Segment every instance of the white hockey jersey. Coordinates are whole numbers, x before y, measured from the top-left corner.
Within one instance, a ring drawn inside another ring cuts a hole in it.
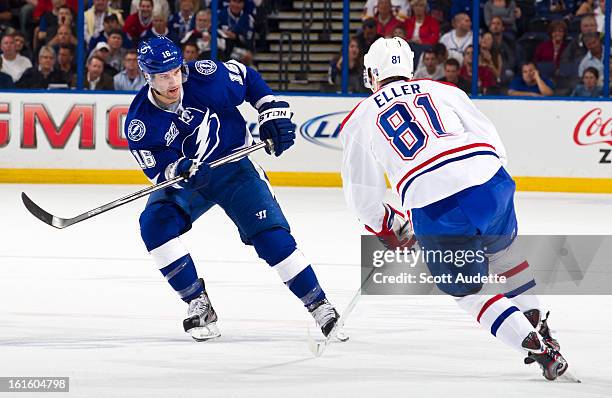
[[[505,150],[494,125],[472,102],[464,92],[451,84],[425,79],[392,82],[386,85],[356,106],[343,122],[340,134],[344,149],[342,169],[344,192],[348,205],[364,224],[376,231],[381,229],[384,212],[382,204],[386,189],[385,172],[393,188],[399,195],[404,209],[420,208],[450,196],[466,188],[485,183],[506,163]]]

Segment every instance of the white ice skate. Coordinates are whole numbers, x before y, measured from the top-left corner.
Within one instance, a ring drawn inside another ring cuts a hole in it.
[[[184,330],[189,333],[194,340],[199,341],[204,341],[219,337],[220,333],[216,325],[217,317],[216,313],[213,308],[206,291],[189,302],[188,314],[187,318],[183,321]]]

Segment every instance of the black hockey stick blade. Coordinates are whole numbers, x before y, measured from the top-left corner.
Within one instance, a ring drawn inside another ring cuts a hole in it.
[[[35,203],[22,191],[21,197],[24,204],[28,211],[37,218],[47,224],[56,228],[61,229],[71,224],[66,225],[66,220],[52,215],[40,207]]]

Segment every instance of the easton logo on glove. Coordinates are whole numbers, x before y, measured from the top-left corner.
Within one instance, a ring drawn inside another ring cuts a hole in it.
[[[278,109],[271,109],[260,114],[258,120],[260,124],[264,122],[269,120],[282,119],[284,118],[289,119],[291,118],[291,112],[290,108],[284,108]]]
[[[284,101],[272,101],[263,104],[259,109],[259,132],[261,141],[272,140],[274,155],[279,156],[287,149],[293,145],[296,137],[295,132],[296,127],[291,120],[292,114],[288,103]],[[265,152],[272,153],[267,147]]]

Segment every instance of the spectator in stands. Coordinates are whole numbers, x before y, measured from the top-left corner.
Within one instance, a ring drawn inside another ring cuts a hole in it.
[[[42,46],[39,52],[38,59],[38,65],[28,68],[16,84],[17,88],[47,89],[50,84],[67,84],[67,77],[61,72],[53,68],[56,60],[56,54],[54,49],[50,46]]]
[[[123,66],[124,56],[127,50],[123,48],[123,32],[119,29],[110,32],[107,43],[109,50],[109,57],[107,63],[116,70],[121,71]]]
[[[26,43],[27,40],[23,32],[19,31],[14,31],[13,34],[14,39],[17,53],[29,59],[32,59],[32,52],[28,45]]]
[[[0,31],[4,31],[10,24],[12,19],[11,6],[9,0],[0,0]]]
[[[360,51],[358,40],[354,37],[350,39],[348,51],[348,70],[349,74],[348,79],[348,91],[355,93],[363,93],[367,91],[363,83],[363,56]],[[336,90],[340,91],[342,87],[342,73],[343,58],[340,53],[331,63],[330,78],[331,79],[330,83],[334,85]]]
[[[414,74],[414,79],[420,79],[422,78],[436,80],[440,79],[444,77],[444,70],[442,64],[439,64],[435,52],[431,49],[426,49],[423,54],[423,61],[417,69]]]
[[[370,47],[378,38],[383,37],[377,33],[377,21],[373,18],[369,18],[364,20],[362,26],[362,32],[358,33],[356,37],[359,43],[359,46],[362,54],[366,54],[369,50]]]
[[[92,52],[96,45],[100,42],[108,42],[108,37],[110,32],[119,30],[122,34],[122,45],[124,49],[132,48],[132,43],[125,32],[123,32],[122,27],[116,15],[110,14],[105,17],[104,22],[104,26],[103,31],[96,36],[92,37],[89,41],[88,48],[88,54]]]
[[[70,27],[67,25],[60,25],[58,28],[57,33],[48,43],[48,45],[53,46],[56,52],[60,45],[65,45],[70,44],[76,46],[77,44],[77,38],[73,34]]]
[[[153,8],[152,13],[163,13],[166,15],[170,15],[171,11],[167,0],[153,0]],[[131,0],[130,11],[129,9],[129,14],[133,14],[139,11],[139,0]]]
[[[129,50],[125,52],[123,63],[123,70],[114,76],[113,81],[115,90],[128,91],[136,91],[141,89],[146,83],[144,76],[141,73],[137,63],[137,50]]]
[[[119,72],[119,70],[110,64],[111,59],[110,56],[110,46],[104,42],[99,42],[96,47],[89,57],[96,56],[104,61],[104,71],[103,73],[107,75],[111,78]]]
[[[584,42],[587,52],[584,57],[580,60],[578,68],[578,75],[583,76],[584,72],[587,68],[592,67],[598,70],[600,79],[603,79],[604,68],[603,63],[603,49],[600,37],[598,33],[589,33],[584,35]]]
[[[391,4],[391,0],[378,0],[378,12],[375,19],[377,23],[377,33],[384,37],[391,37],[393,31],[395,27],[403,23],[394,16]]]
[[[516,31],[516,25],[515,21],[517,17],[517,8],[514,1],[498,0],[488,0],[484,7],[484,17],[486,25],[490,25],[492,18],[496,16],[501,18],[506,28],[511,30]]]
[[[583,15],[580,21],[580,34],[567,45],[561,56],[561,64],[565,64],[574,63],[585,56],[587,52],[583,38],[585,34],[593,33],[597,33],[597,24],[595,18],[591,13],[586,15]]]
[[[597,25],[597,31],[602,33],[605,32],[605,11],[606,1],[604,0],[600,0],[599,3],[599,7],[596,7],[594,11],[596,21]],[[610,27],[612,28],[612,20],[610,23]]]
[[[14,36],[12,34],[8,34],[3,36],[0,42],[0,48],[2,51],[2,69],[1,71],[10,75],[14,82],[18,81],[27,69],[32,67],[31,61],[27,58],[17,53]]]
[[[139,10],[136,12],[128,16],[123,27],[124,32],[127,34],[129,39],[135,44],[137,44],[144,32],[152,26],[153,4],[153,0],[139,0]]]
[[[567,26],[563,20],[556,20],[549,23],[548,31],[550,39],[539,44],[535,51],[533,62],[537,63],[542,62],[547,62],[554,63],[556,69],[558,69],[561,61],[561,55],[567,46],[565,39],[567,30]]]
[[[502,56],[502,72],[501,81],[504,83],[510,81],[514,76],[514,72],[518,65],[519,59],[519,49],[517,46],[515,41],[504,34],[505,28],[502,19],[499,17],[492,17],[489,27],[489,31],[492,35],[493,40],[493,44],[492,48]]]
[[[103,24],[106,16],[112,14],[116,15],[120,25],[123,25],[123,18],[120,10],[114,9],[108,6],[108,0],[93,0],[93,6],[84,12],[85,26],[85,41],[88,42],[94,36],[98,35],[104,28]]]
[[[410,4],[409,0],[391,0],[391,4],[392,10],[394,16],[401,21],[405,20],[410,14]],[[365,4],[362,19],[373,18],[378,14],[378,0],[367,0]]]
[[[198,59],[199,55],[199,51],[197,45],[193,42],[187,42],[183,44],[182,48],[183,58],[186,62],[190,62],[195,61]]]
[[[549,17],[552,15],[550,14],[566,15],[568,12],[565,2],[562,0],[539,0],[534,2],[536,9],[536,15],[543,17]]]
[[[69,7],[65,6],[65,0],[52,0],[52,10],[45,12],[41,17],[39,21],[38,32],[36,36],[39,43],[46,43],[47,36],[48,38],[54,37],[57,31],[58,26],[61,24],[67,24],[71,25],[73,17],[72,13]],[[60,24],[60,11],[63,6],[61,18],[62,20]],[[70,20],[65,20],[70,17]]]
[[[594,14],[594,13],[596,9],[595,0],[587,0],[582,2],[576,11],[575,14],[576,17],[581,16],[587,14]]]
[[[450,58],[455,58],[461,63],[463,60],[464,51],[472,42],[471,19],[466,13],[460,13],[455,15],[452,22],[453,29],[445,34],[440,38],[440,42],[446,46]]]
[[[460,66],[457,60],[453,58],[449,58],[444,64],[444,77],[438,80],[444,82],[452,83],[453,84],[468,94],[470,91],[470,86],[468,82],[463,78],[459,75],[460,71]]]
[[[4,58],[0,57],[0,89],[13,89],[14,87],[14,83],[12,77],[6,73],[1,71],[2,69],[2,65],[3,59]]]
[[[405,26],[401,25],[399,25],[393,30],[392,37],[399,37],[405,40],[407,40],[407,34]]]
[[[61,72],[69,78],[76,74],[76,68],[74,62],[75,50],[75,46],[71,45],[60,45],[57,54],[57,64],[55,65],[55,69]]]
[[[149,39],[155,36],[165,36],[174,42],[179,43],[179,38],[172,33],[168,27],[168,18],[166,14],[160,13],[155,13],[154,11],[153,15],[152,26],[142,35],[142,40]]]
[[[253,37],[254,19],[252,14],[245,12],[244,8],[245,4],[244,0],[231,0],[228,6],[219,10],[218,19],[218,25],[227,41],[230,41],[231,47],[237,47],[249,50],[253,48]]]
[[[170,19],[169,24],[170,29],[176,37],[182,40],[186,34],[190,31],[193,23],[193,18],[195,17],[194,8],[194,4],[193,0],[180,0],[180,8],[178,12],[172,15]]]
[[[195,28],[191,31],[187,33],[181,42],[184,43],[194,43],[198,47],[198,51],[200,55],[199,58],[210,58],[211,52],[211,41],[212,37],[211,32],[211,13],[210,9],[205,9],[197,12],[195,20]],[[222,60],[227,60],[226,51],[226,41],[219,33],[217,42],[218,54],[218,58]]]
[[[478,65],[478,89],[481,94],[486,94],[490,88],[496,86],[496,79],[493,70],[487,66],[482,65]],[[472,60],[473,56],[473,49],[472,45],[468,45],[465,50],[463,60],[463,65],[459,73],[462,78],[467,81],[470,89],[467,93],[471,94],[471,85],[473,70],[473,64]]]
[[[412,16],[405,21],[407,42],[426,45],[433,45],[438,42],[440,35],[440,29],[438,21],[430,15],[428,13],[427,4],[427,0],[412,0],[411,4]]]
[[[493,46],[493,37],[490,32],[486,32],[482,34],[480,40],[479,65],[489,67],[494,73],[496,81],[500,82],[503,76],[503,60],[501,55],[497,48]]]
[[[553,95],[554,84],[550,80],[541,77],[538,70],[533,62],[525,62],[521,68],[521,76],[516,76],[512,81],[509,87],[508,95],[515,96],[532,96],[534,97],[549,96]]]
[[[114,84],[113,79],[109,75],[104,73],[105,60],[94,54],[88,60],[86,69],[84,85],[84,90],[114,90]],[[72,80],[71,86],[76,87],[76,74]]]
[[[579,84],[576,86],[571,94],[572,97],[592,97],[594,98],[603,96],[603,90],[602,86],[598,84],[600,75],[597,69],[592,67],[589,67],[584,70],[582,77],[582,84]]]

